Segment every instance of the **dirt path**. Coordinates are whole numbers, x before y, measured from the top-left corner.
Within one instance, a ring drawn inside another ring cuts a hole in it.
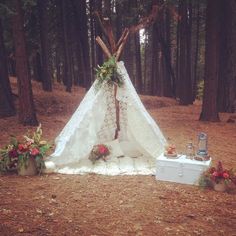
[[[208,190],[202,190],[197,187],[172,183],[156,181],[154,176],[119,176],[113,177],[94,175],[65,175],[54,174],[32,177],[21,177],[14,175],[0,176],[0,235],[112,235],[141,235],[145,236],[160,235],[236,235],[236,196],[235,191],[228,193],[220,193]],[[197,132],[204,131],[209,135],[209,150],[214,164],[221,159],[226,167],[236,167],[236,123],[226,123],[229,114],[221,114],[222,123],[202,123],[198,121],[200,110],[200,104],[186,107],[177,106],[176,102],[170,99],[147,97],[142,97],[142,99],[151,114],[158,123],[165,136],[177,146],[178,152],[184,152],[186,143],[191,139],[195,144]],[[83,96],[84,90],[78,88],[71,94],[66,93],[59,85],[55,86],[55,91],[51,93],[45,93],[40,90],[38,84],[34,84],[34,91],[37,107],[38,117],[42,124],[45,138],[52,142],[67,121]],[[1,132],[0,145],[8,143],[10,133],[19,136],[25,133],[27,127],[19,126],[16,117],[0,120],[0,128]]]

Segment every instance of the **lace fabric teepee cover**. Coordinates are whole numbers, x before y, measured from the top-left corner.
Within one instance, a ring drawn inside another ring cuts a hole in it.
[[[124,82],[122,87],[118,87],[116,97],[119,102],[120,114],[120,129],[118,138],[119,142],[126,141],[131,141],[142,154],[142,158],[146,158],[145,162],[150,164],[147,170],[147,166],[138,170],[134,166],[126,171],[122,170],[122,158],[119,158],[119,161],[113,159],[116,163],[115,169],[108,166],[111,164],[108,162],[98,163],[103,167],[99,169],[88,160],[88,156],[94,145],[111,141],[113,140],[116,128],[116,116],[114,90],[109,86],[104,84],[100,90],[96,91],[95,86],[96,80],[67,124],[55,140],[56,146],[55,152],[51,155],[50,160],[55,165],[53,171],[63,173],[74,174],[76,173],[81,174],[91,172],[102,174],[152,174],[155,169],[155,159],[163,152],[166,141],[162,133],[156,123],[148,113],[142,103],[131,82],[126,70],[123,62],[117,62],[118,72],[122,77]]]

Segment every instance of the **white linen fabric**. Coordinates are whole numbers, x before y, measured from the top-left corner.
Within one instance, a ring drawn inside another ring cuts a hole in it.
[[[158,126],[146,110],[141,101],[131,82],[123,62],[117,62],[118,71],[124,82],[123,87],[118,87],[116,98],[119,102],[120,112],[120,129],[118,138],[120,142],[131,143],[137,153],[142,154],[134,158],[127,156],[120,158],[110,155],[110,159],[107,161],[100,160],[93,165],[88,158],[89,154],[95,144],[104,143],[114,140],[116,125],[116,115],[114,91],[112,87],[105,84],[97,92],[95,88],[96,80],[86,94],[79,106],[59,135],[55,140],[56,146],[55,152],[51,155],[46,163],[47,171],[51,171],[68,174],[75,174],[94,173],[111,175],[124,174],[155,174],[155,166],[156,158],[163,152],[166,141]]]

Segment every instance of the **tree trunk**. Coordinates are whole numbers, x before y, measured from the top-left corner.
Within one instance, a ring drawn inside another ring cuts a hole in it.
[[[198,0],[196,3],[197,12],[196,17],[196,33],[195,40],[196,42],[194,54],[193,72],[193,96],[196,97],[197,93],[197,82],[199,81],[197,72],[198,64],[199,46],[199,39],[200,21],[200,4]]]
[[[160,65],[158,63],[158,46],[157,48],[153,47],[153,41],[155,41],[153,38],[154,35],[152,31],[155,29],[154,24],[151,31],[150,29],[146,30],[145,34],[144,53],[144,68],[143,66],[144,73],[143,71],[144,77],[144,82],[146,94],[151,95],[149,94],[154,95],[156,90],[155,83],[156,85],[157,76],[158,72],[153,70],[154,69],[156,69],[155,64],[156,66]],[[153,57],[157,56],[156,57],[156,58]]]
[[[96,66],[96,61],[95,44],[96,44],[95,39],[95,20],[93,15],[95,8],[95,0],[90,0],[89,3],[89,10],[90,26],[90,33],[91,31],[90,40],[91,56],[91,64],[92,68],[95,68]],[[91,77],[92,81],[94,77],[94,72],[92,69],[92,79]]]
[[[227,112],[236,112],[236,44],[235,46],[236,38],[236,1],[234,0],[230,0],[229,3],[230,14],[229,16],[230,20],[231,18],[230,25],[228,28],[229,31],[228,36],[229,34],[228,45],[229,51],[230,53],[228,59],[229,64],[228,62],[229,74],[228,72],[229,78],[229,103],[227,107]]]
[[[217,109],[217,98],[218,80],[219,54],[220,36],[221,4],[221,0],[208,0],[207,4],[206,21],[206,44],[205,59],[204,92],[202,110],[200,117],[200,120],[205,121],[219,121],[219,117]]]
[[[142,86],[143,88],[142,81],[142,71],[141,60],[140,43],[140,38],[138,33],[136,33],[136,35],[134,37],[135,44],[135,48],[136,56],[135,54],[136,64],[135,62],[136,68],[136,86],[138,93],[142,93]]]
[[[85,70],[85,86],[88,90],[91,84],[91,77],[90,58],[89,46],[88,29],[87,21],[86,6],[86,0],[82,0],[78,1],[73,0],[73,4],[75,7],[76,14],[77,20],[79,37],[81,45],[82,51],[83,59]]]
[[[21,0],[14,0],[15,10],[16,8],[16,14],[13,15],[13,33],[15,49],[16,63],[16,70],[18,86],[19,104],[19,122],[25,125],[31,125],[33,126],[38,125],[33,99],[31,82],[30,78],[29,63],[28,65],[27,55],[26,44],[23,25],[23,12],[21,6]]]
[[[39,82],[42,82],[42,72],[41,59],[40,54],[37,50],[36,52],[34,52],[32,61],[33,73],[33,79]]]
[[[179,41],[180,45],[179,58],[179,74],[180,92],[179,96],[181,105],[185,105],[192,104],[192,93],[191,72],[191,64],[190,43],[191,37],[190,39],[188,11],[187,3],[185,0],[181,0],[180,3],[180,13],[181,17],[180,26],[179,31],[180,29],[180,36]]]
[[[12,95],[9,78],[8,75],[7,60],[5,52],[5,49],[3,36],[3,32],[1,20],[0,18],[0,117],[7,117],[15,115],[15,109],[12,97]]]
[[[161,88],[160,83],[161,85],[160,79],[160,75],[159,71],[160,67],[159,64],[160,64],[159,60],[159,56],[158,37],[158,25],[156,21],[153,25],[152,30],[152,47],[151,54],[152,58],[151,65],[151,95],[156,95],[156,94],[160,95]],[[158,89],[157,86],[157,82],[158,84]],[[147,66],[146,64],[145,66]]]
[[[175,65],[176,69],[176,97],[179,98],[180,96],[180,21],[179,19],[177,23],[176,38],[176,67]],[[178,9],[178,14],[180,17],[180,2],[179,0]]]
[[[50,49],[49,44],[49,21],[47,9],[47,0],[38,0],[39,23],[40,33],[41,51],[42,61],[42,65],[41,70],[42,68],[41,79],[44,92],[45,91],[52,91],[52,85],[50,72],[49,53]]]
[[[218,111],[225,112],[234,112],[236,108],[236,68],[235,70],[236,64],[236,46],[235,48],[236,32],[236,1],[230,0],[222,4],[221,11],[222,12],[221,29],[220,55],[219,72],[219,76],[218,97],[217,95],[218,103]]]
[[[96,42],[95,47],[96,58],[95,63],[97,65],[102,65],[103,61],[103,53],[99,45]],[[99,24],[97,20],[95,20],[95,37],[98,36],[102,37],[102,31]],[[102,5],[102,1],[98,0],[96,0],[96,10],[100,11],[101,13]]]
[[[65,55],[65,74],[66,82],[65,80],[66,90],[67,92],[71,92],[72,84],[72,73],[71,69],[72,59],[69,42],[69,29],[68,14],[68,10],[67,1],[66,0],[62,0],[62,10],[63,28],[64,41]]]
[[[170,28],[170,16],[169,9],[165,10],[167,11],[165,15],[163,13],[162,20],[158,25],[157,28],[157,35],[158,39],[161,49],[161,61],[162,67],[161,65],[162,74],[159,75],[161,82],[162,86],[160,94],[161,95],[168,97],[174,97],[175,95],[175,89],[174,91],[175,85],[175,77],[171,62],[171,57]]]
[[[162,50],[165,58],[166,72],[167,76],[164,81],[164,96],[169,97],[175,97],[175,76],[174,71],[172,67],[171,52],[171,47],[170,28],[170,23],[171,25],[170,18],[170,10],[168,9],[166,9],[165,18],[165,41],[160,41],[160,42],[162,46]]]

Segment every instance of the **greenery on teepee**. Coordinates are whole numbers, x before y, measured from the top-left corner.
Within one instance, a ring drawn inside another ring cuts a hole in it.
[[[122,79],[117,72],[117,66],[116,61],[114,56],[112,56],[100,66],[99,65],[97,66],[99,67],[95,68],[97,81],[95,86],[96,90],[99,90],[104,83],[106,83],[109,85],[117,84],[120,88],[123,84],[123,80]]]

